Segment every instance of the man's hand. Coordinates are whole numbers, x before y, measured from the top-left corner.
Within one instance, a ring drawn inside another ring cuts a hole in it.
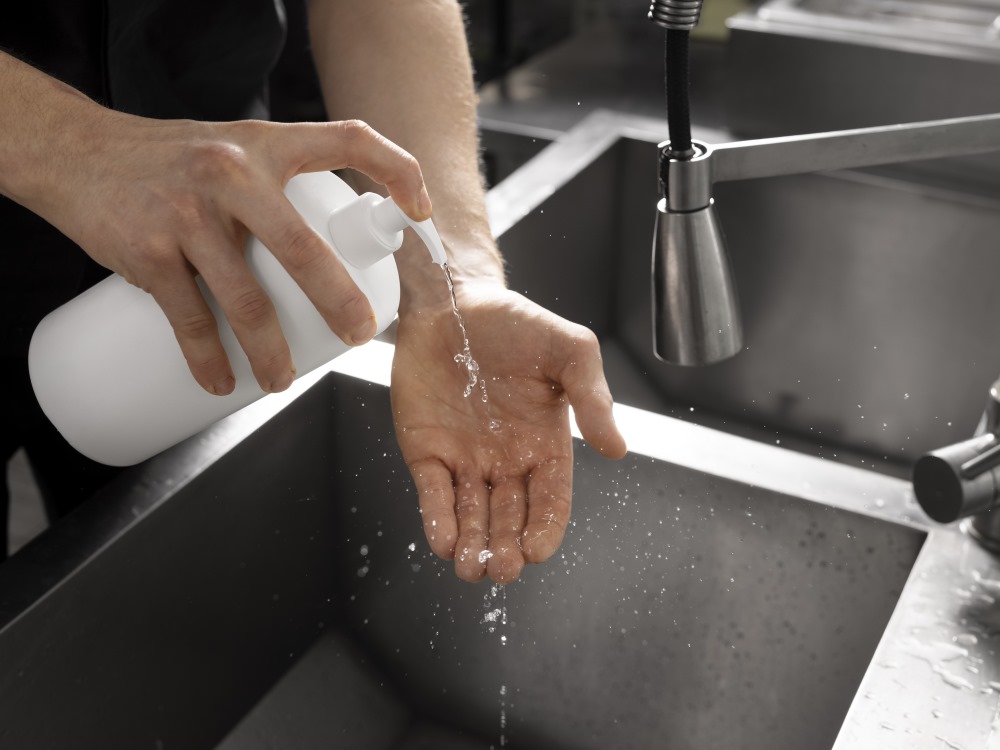
[[[257,236],[296,281],[339,337],[353,346],[368,341],[376,332],[376,321],[369,302],[319,235],[302,219],[282,193],[285,183],[297,173],[353,166],[384,185],[414,219],[426,219],[430,211],[418,165],[413,158],[359,121],[285,125],[251,121],[232,123],[164,122],[117,116],[114,131],[67,172],[73,183],[39,211],[100,263],[151,294],[166,314],[194,377],[207,391],[225,396],[235,388],[233,373],[221,344],[213,316],[194,279],[200,275],[221,306],[249,360],[260,387],[269,392],[285,390],[294,380],[295,367],[273,306],[242,257],[248,233]]]
[[[400,319],[391,389],[398,442],[417,486],[424,530],[433,552],[446,559],[454,559],[457,576],[473,582],[487,574],[500,584],[516,580],[526,562],[537,563],[548,559],[561,544],[570,516],[574,456],[567,408],[572,405],[580,431],[591,446],[608,457],[621,458],[627,448],[613,421],[611,396],[604,376],[598,343],[591,331],[563,319],[495,283],[485,282],[464,288],[458,303],[467,327],[471,353],[479,365],[489,401],[483,402],[481,386],[464,396],[469,371],[454,358],[463,351],[462,337],[442,280],[443,307],[412,313]]]
[[[298,283],[336,334],[349,344],[362,344],[373,336],[377,326],[370,304],[320,237],[304,221],[282,193],[286,182],[298,173],[353,167],[387,188],[400,207],[415,220],[428,219],[431,209],[419,166],[414,158],[358,120],[323,123],[279,124],[254,121],[223,123],[151,120],[105,109],[75,90],[0,51],[0,133],[0,192],[40,215],[83,248],[96,261],[152,294],[167,316],[196,381],[209,392],[226,395],[236,384],[211,312],[194,279],[199,274],[221,306],[251,364],[256,379],[265,391],[279,391],[290,386],[296,370],[272,304],[245,263],[243,254],[248,234],[256,235]]]

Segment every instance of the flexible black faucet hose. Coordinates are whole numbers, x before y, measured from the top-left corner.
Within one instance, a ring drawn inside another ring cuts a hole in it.
[[[690,158],[694,153],[691,141],[689,98],[689,32],[698,24],[703,0],[652,0],[648,14],[648,18],[665,29],[665,89],[670,146],[669,158]]]
[[[671,156],[675,158],[684,158],[692,156],[694,152],[691,141],[690,105],[689,100],[689,32],[684,30],[667,29],[665,33],[665,91]]]

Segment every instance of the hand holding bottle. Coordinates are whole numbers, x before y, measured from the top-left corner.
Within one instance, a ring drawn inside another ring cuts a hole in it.
[[[208,392],[223,395],[234,390],[234,377],[211,313],[194,279],[199,274],[220,304],[252,366],[254,376],[264,391],[279,391],[291,385],[296,369],[273,307],[242,258],[249,233],[261,239],[310,298],[334,332],[350,345],[364,343],[377,331],[370,304],[317,234],[304,222],[281,192],[288,179],[301,172],[356,168],[383,185],[413,220],[427,219],[431,209],[417,162],[408,154],[359,121],[283,124],[252,121],[225,123],[149,120],[105,109],[74,90],[0,52],[0,88],[18,100],[5,109],[19,114],[0,147],[0,162],[5,165],[0,191],[36,212],[81,246],[92,258],[152,295],[168,318],[195,380]]]

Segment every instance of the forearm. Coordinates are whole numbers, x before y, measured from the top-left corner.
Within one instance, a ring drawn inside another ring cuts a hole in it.
[[[449,263],[460,284],[483,280],[503,283],[503,267],[488,226],[479,161],[475,91],[460,7],[452,0],[381,0],[372,3],[353,0],[311,0],[310,27],[313,50],[330,119],[360,118],[418,158],[434,205],[433,219],[448,249]],[[403,286],[402,311],[440,302],[441,275],[417,246],[407,246],[397,254]]]
[[[68,168],[83,150],[94,147],[85,134],[95,135],[104,129],[98,123],[115,115],[75,89],[0,51],[0,134],[0,194],[45,215],[47,205],[57,198],[53,194],[54,188],[67,178]]]

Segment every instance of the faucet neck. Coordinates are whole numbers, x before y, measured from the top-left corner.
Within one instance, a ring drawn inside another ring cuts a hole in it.
[[[691,141],[691,156],[682,156],[672,149],[670,140],[659,144],[659,171],[662,194],[666,201],[667,211],[674,213],[684,213],[706,209],[711,203],[712,175],[711,163],[712,149],[707,144],[697,141]]]

